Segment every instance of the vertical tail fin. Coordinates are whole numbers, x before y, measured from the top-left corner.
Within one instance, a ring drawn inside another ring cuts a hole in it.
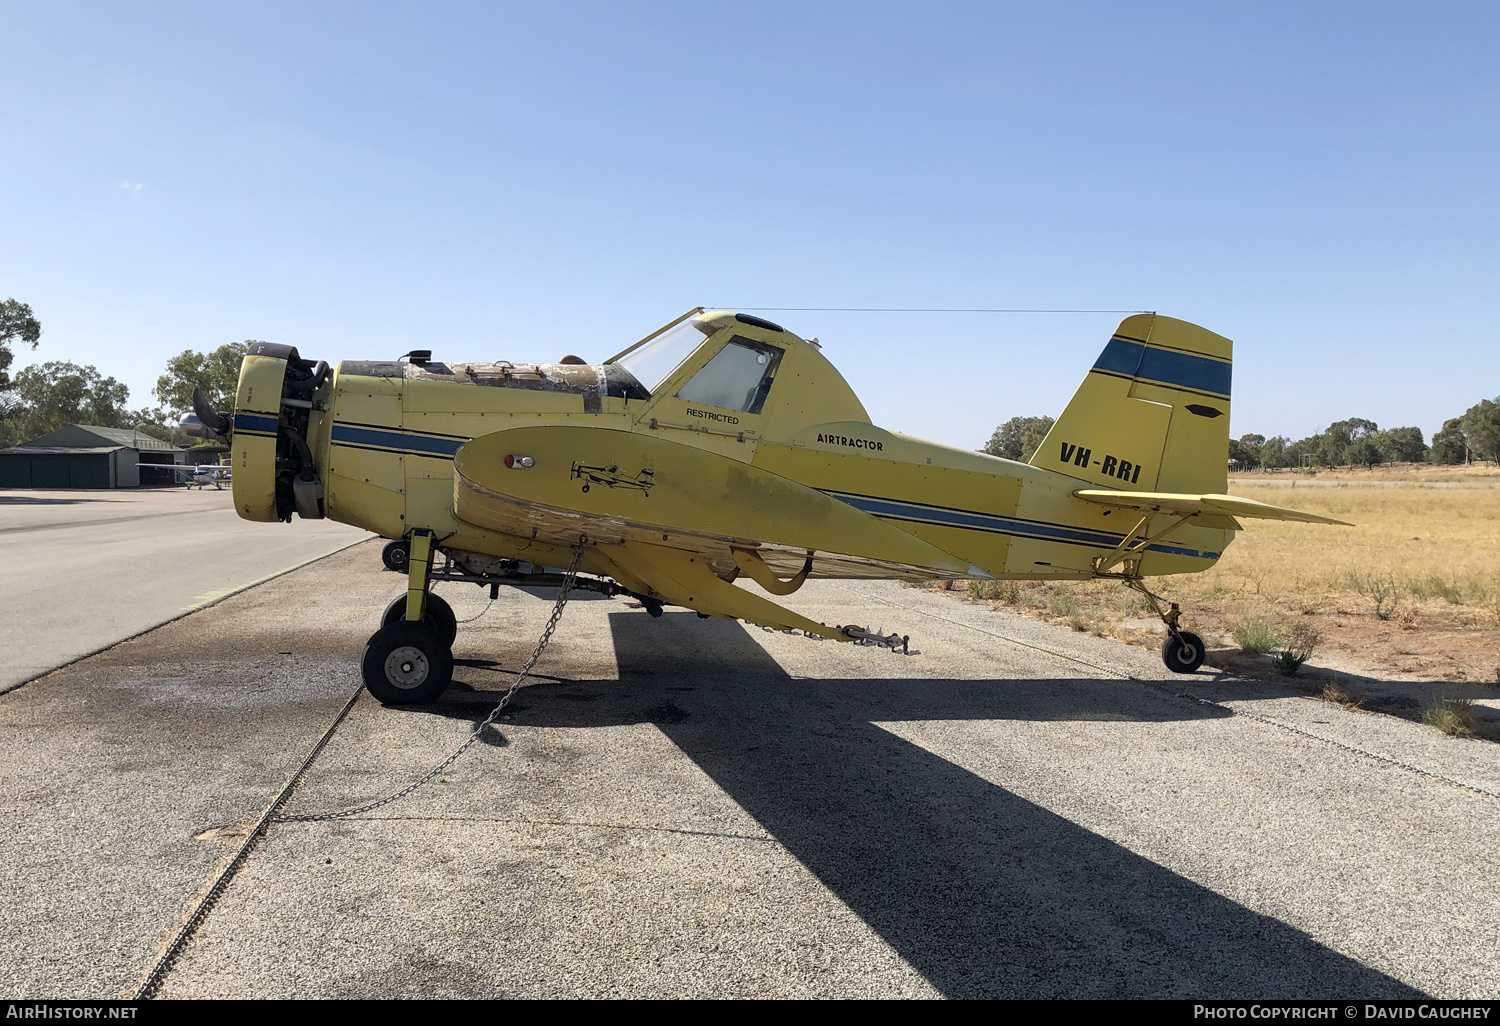
[[[1232,341],[1190,323],[1153,314],[1129,316],[1121,324],[1030,462],[1033,466],[1114,488],[1145,491],[1222,494],[1227,488]]]

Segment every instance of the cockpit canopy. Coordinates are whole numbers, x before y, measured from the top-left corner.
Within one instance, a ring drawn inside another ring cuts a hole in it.
[[[715,355],[676,391],[676,396],[684,400],[747,413],[760,413],[784,352],[781,348],[734,334]],[[625,370],[649,393],[654,394],[718,327],[694,318],[667,331],[608,365]]]
[[[724,411],[718,418],[761,414],[766,422],[753,428],[764,437],[788,437],[810,424],[842,422],[869,423],[868,415],[842,376],[822,354],[815,340],[807,341],[773,323],[746,313],[695,310],[602,364],[585,364],[573,357],[557,364],[403,362],[343,362],[341,373],[582,395],[584,413],[601,413],[604,397],[651,403],[649,416],[668,422],[674,415],[669,408],[684,404]],[[739,424],[741,434],[752,427]],[[686,416],[703,417],[689,409]]]

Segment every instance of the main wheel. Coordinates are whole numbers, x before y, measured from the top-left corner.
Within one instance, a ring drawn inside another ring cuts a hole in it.
[[[388,543],[384,548],[382,554],[383,563],[388,570],[405,573],[408,567],[410,548],[409,542],[404,540],[396,540]]]
[[[1189,632],[1181,632],[1177,635],[1169,635],[1163,645],[1162,654],[1166,667],[1174,673],[1193,673],[1203,664],[1206,653],[1201,637]]]
[[[426,703],[435,700],[450,684],[453,665],[450,647],[426,624],[401,620],[381,628],[367,643],[362,662],[362,675],[369,692],[384,705],[402,705]]]
[[[441,640],[450,647],[456,638],[457,628],[456,616],[448,603],[436,594],[428,593],[422,623],[430,627]],[[382,626],[405,620],[407,597],[403,595],[392,602],[383,615]]]

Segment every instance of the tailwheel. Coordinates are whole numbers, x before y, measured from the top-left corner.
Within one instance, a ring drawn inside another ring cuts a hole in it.
[[[431,628],[446,645],[451,646],[456,638],[457,630],[456,616],[448,603],[435,593],[430,592],[426,595],[424,612],[421,622]],[[405,619],[407,600],[407,596],[403,595],[394,600],[387,608],[381,620],[383,627]]]
[[[1169,635],[1162,647],[1162,654],[1165,665],[1170,670],[1177,673],[1194,673],[1202,664],[1205,657],[1205,648],[1201,638],[1195,634],[1183,631],[1173,635]]]
[[[384,705],[405,705],[432,702],[443,692],[451,681],[453,662],[449,645],[427,623],[398,620],[382,627],[367,643],[362,662],[362,674],[366,687],[374,697]]]
[[[1161,597],[1148,590],[1139,577],[1119,575],[1125,585],[1143,596],[1167,628],[1168,636],[1162,646],[1162,657],[1167,668],[1176,673],[1193,673],[1203,664],[1206,654],[1205,644],[1198,635],[1182,630],[1179,623],[1181,613],[1178,603],[1169,603],[1169,610],[1163,611]]]

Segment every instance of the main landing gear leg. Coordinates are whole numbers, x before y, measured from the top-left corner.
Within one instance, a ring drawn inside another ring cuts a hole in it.
[[[362,663],[362,674],[366,687],[377,700],[389,706],[433,702],[450,684],[453,666],[451,645],[456,633],[456,621],[448,604],[427,591],[435,546],[431,532],[418,530],[412,534],[408,564],[408,589],[405,597],[397,600],[386,612],[382,627],[368,640]]]
[[[1155,614],[1161,618],[1167,629],[1168,636],[1162,647],[1162,656],[1167,669],[1177,673],[1194,673],[1202,664],[1207,653],[1202,639],[1196,634],[1181,630],[1179,622],[1181,613],[1178,603],[1169,603],[1169,609],[1164,612],[1162,606],[1164,600],[1147,589],[1140,578],[1126,577],[1124,581],[1125,585],[1145,597]]]

